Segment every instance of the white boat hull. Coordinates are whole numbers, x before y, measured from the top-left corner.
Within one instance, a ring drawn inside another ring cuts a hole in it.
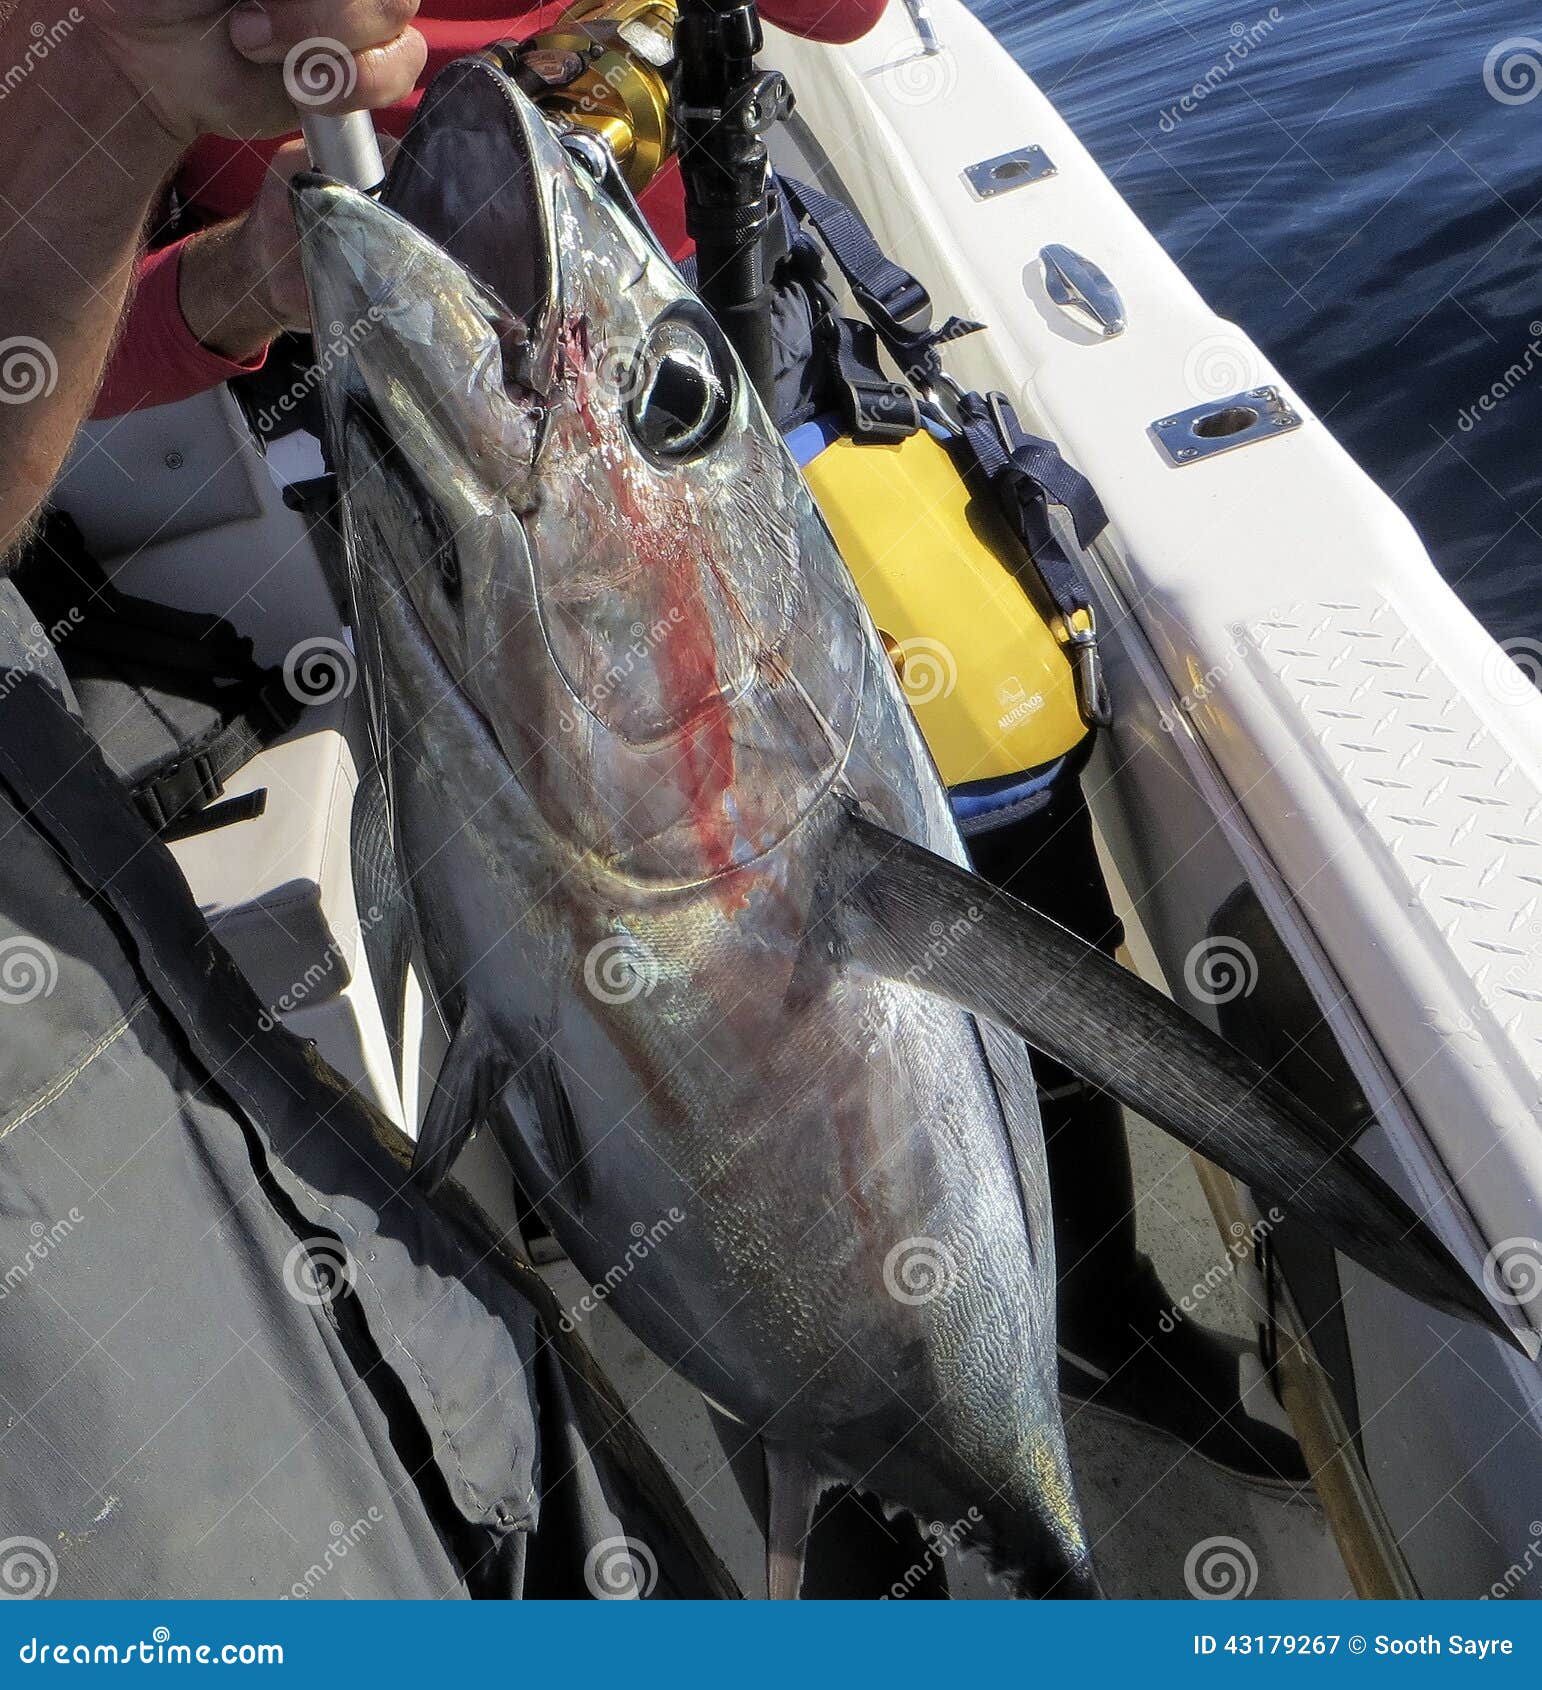
[[[776,34],[767,56],[788,74],[835,173],[895,259],[925,277],[940,307],[986,320],[990,332],[949,352],[959,377],[997,386],[1094,481],[1113,521],[1088,564],[1099,601],[1117,717],[1085,779],[1096,817],[1169,989],[1208,1020],[1247,984],[1249,961],[1214,923],[1227,899],[1248,886],[1279,934],[1378,1118],[1359,1148],[1431,1218],[1477,1275],[1502,1251],[1515,1276],[1515,1315],[1542,1326],[1542,697],[1454,597],[1403,514],[1375,487],[1242,331],[1214,316],[1044,97],[962,5],[942,0],[931,9],[942,52],[929,55],[900,4],[864,42],[830,49]],[[1535,1365],[1340,1262],[1366,1463],[1425,1595],[1479,1595],[1536,1546],[1537,1495],[1515,1480],[1542,1432],[1542,1378]],[[1274,386],[1304,423],[1218,456],[1177,465],[1159,445],[1154,425],[1192,406]],[[1113,280],[1128,326],[1111,339],[1076,321],[1048,296],[1039,251],[1050,242],[1072,247]],[[983,200],[967,181],[969,167],[1035,145],[1055,171]]]

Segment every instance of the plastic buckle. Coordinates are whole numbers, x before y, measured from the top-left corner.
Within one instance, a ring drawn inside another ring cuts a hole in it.
[[[734,113],[747,134],[763,135],[790,116],[795,106],[793,91],[782,72],[772,70],[762,73],[750,87],[745,98],[735,104]]]
[[[921,426],[920,411],[915,397],[909,389],[899,383],[867,382],[846,378],[845,383],[852,397],[854,413],[853,436],[864,443],[899,443],[917,433]]]
[[[914,360],[923,355],[932,355],[932,302],[924,287],[908,275],[893,297],[893,303],[869,288],[853,286],[852,293],[881,336],[901,361]]]
[[[164,770],[139,791],[157,827],[166,827],[189,811],[213,802],[223,792],[223,784],[205,753],[193,754]]]

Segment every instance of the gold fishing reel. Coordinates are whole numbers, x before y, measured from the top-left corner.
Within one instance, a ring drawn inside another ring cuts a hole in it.
[[[551,119],[588,128],[606,140],[629,187],[638,193],[657,172],[673,148],[669,80],[674,60],[674,36],[678,13],[675,0],[575,0],[551,27],[519,45],[516,75],[522,88]]]

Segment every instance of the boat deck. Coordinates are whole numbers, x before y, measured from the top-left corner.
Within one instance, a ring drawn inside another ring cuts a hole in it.
[[[1065,1402],[1068,1435],[1089,1534],[1107,1595],[1117,1598],[1185,1598],[1192,1595],[1184,1573],[1192,1552],[1216,1539],[1236,1539],[1257,1564],[1256,1598],[1350,1598],[1354,1592],[1326,1522],[1313,1502],[1283,1501],[1228,1477],[1170,1441],[1096,1410]],[[765,1596],[763,1547],[699,1395],[640,1344],[603,1305],[586,1315],[575,1312],[588,1286],[565,1260],[544,1270],[643,1430],[672,1472],[703,1528],[748,1596]],[[1205,1279],[1225,1256],[1189,1156],[1147,1123],[1135,1122],[1131,1133],[1139,1202],[1139,1239],[1175,1295]],[[1205,1299],[1203,1322],[1236,1335],[1250,1335],[1255,1317],[1242,1276],[1229,1273]],[[957,1598],[1004,1599],[1011,1594],[971,1556],[949,1558],[950,1587]]]

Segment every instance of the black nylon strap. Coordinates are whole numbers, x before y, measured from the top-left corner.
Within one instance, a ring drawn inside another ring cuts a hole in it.
[[[920,427],[920,412],[914,394],[891,383],[878,366],[876,342],[881,341],[909,380],[924,393],[942,382],[938,346],[984,326],[952,316],[939,328],[932,328],[932,302],[923,284],[884,254],[856,210],[794,178],[778,176],[785,205],[812,229],[846,280],[870,322],[858,325],[840,317],[820,279],[824,267],[818,250],[805,234],[793,239],[791,250],[824,314],[819,331],[851,405],[847,423],[858,440],[902,440]],[[1095,622],[1089,591],[1079,568],[1060,543],[1047,507],[1053,502],[1068,511],[1080,546],[1088,547],[1108,522],[1093,485],[1048,440],[1027,434],[1004,395],[963,392],[956,403],[963,446],[990,487],[1011,529],[1020,538],[1063,622],[1062,640],[1071,649],[1080,707],[1089,724],[1108,721],[1111,707],[1097,654]]]
[[[932,327],[932,300],[920,280],[885,256],[866,224],[853,208],[795,179],[779,175],[778,181],[791,209],[813,229],[830,254],[882,342],[912,382],[923,385],[940,371],[937,346],[981,329],[984,325],[952,315],[939,327]]]
[[[17,565],[18,587],[78,689],[100,683],[124,688],[128,707],[112,713],[110,759],[127,781],[137,808],[153,828],[188,830],[190,812],[221,797],[224,781],[297,721],[304,702],[285,686],[282,669],[263,669],[254,660],[252,642],[225,618],[123,593],[88,549],[76,524],[64,512],[52,511]],[[241,810],[224,808],[224,820],[240,819]]]
[[[1010,403],[1000,394],[983,395],[970,391],[959,401],[959,411],[969,445],[984,474],[995,484],[1003,478],[1019,499],[1046,497],[1069,512],[1079,545],[1088,547],[1107,525],[1108,517],[1091,482],[1070,464],[1050,441],[1026,433]]]
[[[989,484],[1008,523],[1022,541],[1063,622],[1066,642],[1073,649],[1081,711],[1089,722],[1101,724],[1109,720],[1109,701],[1096,651],[1096,635],[1090,594],[1081,571],[1060,543],[1049,514],[1049,503],[1060,505],[1069,514],[1079,545],[1087,547],[1107,525],[1107,515],[1091,483],[1064,458],[1052,442],[1026,433],[1004,395],[967,392],[957,401],[965,448]]]
[[[854,439],[864,443],[893,443],[910,437],[922,426],[918,404],[913,391],[907,385],[889,380],[878,357],[876,332],[871,325],[840,316],[831,302],[817,322],[816,332],[835,368],[845,406],[844,423]]]
[[[166,831],[192,811],[221,797],[225,781],[297,721],[303,704],[286,687],[281,670],[261,671],[257,684],[243,690],[241,703],[227,706],[228,713],[220,725],[196,744],[186,747],[177,760],[136,785],[132,790],[133,802],[152,827]],[[227,822],[244,818],[238,813],[226,812]]]

